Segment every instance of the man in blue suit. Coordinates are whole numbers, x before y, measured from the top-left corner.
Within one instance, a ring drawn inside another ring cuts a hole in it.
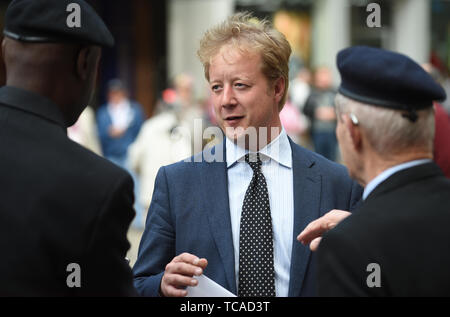
[[[194,276],[204,274],[238,296],[315,296],[315,260],[309,249],[296,241],[296,236],[310,222],[332,209],[352,210],[361,197],[361,188],[350,179],[345,168],[295,144],[289,139],[280,122],[279,114],[285,102],[288,85],[288,62],[291,52],[290,46],[284,37],[265,22],[255,23],[250,15],[238,13],[206,33],[201,41],[198,53],[205,69],[205,74],[210,86],[217,120],[226,137],[223,143],[186,161],[161,168],[157,176],[152,200],[134,271],[135,285],[142,296],[187,296],[186,286],[197,286]]]

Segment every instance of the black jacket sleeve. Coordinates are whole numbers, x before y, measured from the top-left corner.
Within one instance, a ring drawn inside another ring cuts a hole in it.
[[[134,201],[133,190],[133,181],[127,173],[126,176],[120,178],[109,192],[102,206],[103,206],[93,229],[93,233],[87,248],[81,268],[82,283],[80,290],[83,296],[138,296],[132,282],[132,274],[131,269],[125,258],[130,245],[127,239],[127,233],[131,222],[135,215],[133,205]]]

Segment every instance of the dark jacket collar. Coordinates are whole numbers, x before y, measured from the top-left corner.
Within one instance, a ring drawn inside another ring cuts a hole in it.
[[[379,196],[387,192],[389,192],[398,188],[417,181],[426,178],[440,176],[445,177],[442,171],[436,163],[431,162],[429,163],[423,164],[411,167],[397,172],[392,175],[384,181],[377,186],[368,196],[365,201],[366,202]]]
[[[10,86],[5,86],[0,88],[0,104],[19,109],[23,111],[31,113],[55,123],[66,129],[65,121],[62,114],[57,105],[47,98],[33,92]]]

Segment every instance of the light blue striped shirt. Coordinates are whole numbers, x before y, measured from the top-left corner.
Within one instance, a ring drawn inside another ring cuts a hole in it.
[[[387,179],[392,175],[404,169],[406,169],[417,165],[424,164],[428,163],[432,161],[431,159],[419,159],[421,160],[416,160],[400,164],[387,169],[381,173],[369,182],[365,187],[363,194],[363,200],[365,200],[374,189],[380,184]]]
[[[262,171],[267,182],[274,238],[274,259],[276,296],[288,297],[293,237],[294,210],[292,158],[292,150],[286,133],[283,128],[279,136],[259,152],[262,162]],[[251,167],[245,162],[244,157],[249,151],[238,146],[226,138],[226,154],[228,173],[228,188],[235,261],[236,284],[238,288],[239,264],[239,246],[240,220],[245,194],[253,175]]]

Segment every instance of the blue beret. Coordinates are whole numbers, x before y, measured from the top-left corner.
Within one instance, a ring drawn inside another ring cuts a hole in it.
[[[341,75],[341,84],[338,90],[342,95],[361,102],[388,108],[409,111],[412,115],[411,120],[415,121],[415,110],[431,107],[434,101],[440,101],[445,100],[446,94],[443,88],[419,65],[410,58],[401,54],[381,49],[363,46],[356,46],[339,51],[337,58],[337,66]]]
[[[48,43],[57,43],[61,42],[87,44],[110,47],[114,45],[114,41],[113,37],[103,21],[97,14],[93,8],[83,0],[13,0],[8,7],[5,14],[4,35],[13,39],[25,42]]]

